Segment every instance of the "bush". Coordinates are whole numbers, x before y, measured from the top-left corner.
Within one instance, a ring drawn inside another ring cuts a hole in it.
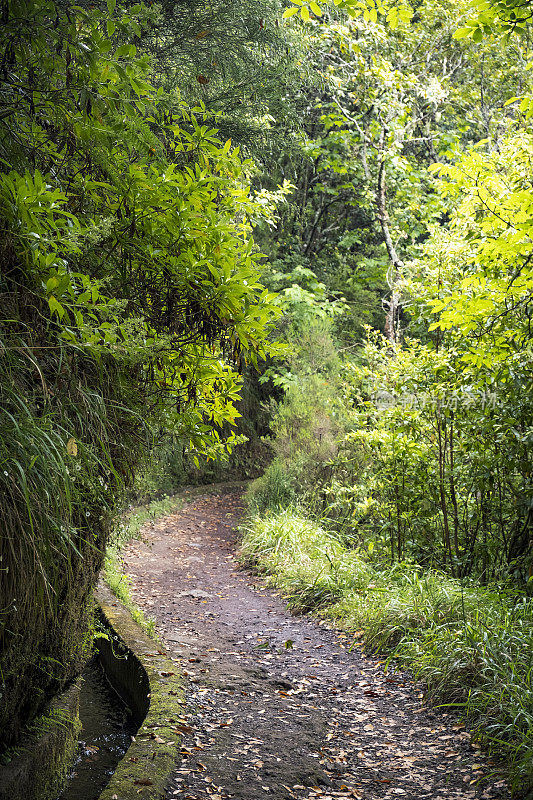
[[[252,483],[246,495],[246,499],[249,505],[254,511],[261,512],[272,510],[279,510],[292,504],[296,495],[288,475],[279,459],[275,459],[268,467],[263,475]]]

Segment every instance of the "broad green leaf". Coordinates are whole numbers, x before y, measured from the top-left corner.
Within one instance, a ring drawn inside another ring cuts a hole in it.
[[[464,27],[456,30],[453,34],[453,39],[460,39],[472,36],[474,29],[468,27]]]

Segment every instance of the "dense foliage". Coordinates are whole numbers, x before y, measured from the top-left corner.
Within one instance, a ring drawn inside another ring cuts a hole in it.
[[[313,326],[312,343],[298,335],[297,354],[277,379],[290,389],[274,420],[275,448],[293,485],[303,485],[340,525],[356,525],[355,539],[387,545],[391,559],[413,558],[426,565],[446,567],[455,575],[477,574],[485,580],[507,573],[526,580],[531,560],[531,403],[529,187],[529,135],[509,98],[527,85],[526,44],[494,40],[482,45],[457,37],[456,7],[427,2],[408,26],[390,31],[378,23],[360,18],[347,23],[316,24],[311,44],[328,73],[318,105],[327,136],[315,139],[314,175],[298,203],[315,221],[348,190],[363,192],[328,219],[323,252],[295,269],[294,210],[281,215],[275,235],[278,272],[269,278],[278,289],[282,275],[306,290],[311,260],[331,298],[337,286],[344,289],[349,312],[322,297],[322,308],[341,310],[333,329]],[[365,346],[336,362],[321,350],[326,340],[334,352],[332,334],[346,344],[361,336],[349,318],[370,308],[363,295],[351,293],[351,287],[369,264],[369,246],[382,263],[388,261],[389,292],[383,338],[369,332]],[[340,142],[339,158],[322,167],[325,143],[329,148]],[[298,328],[294,295],[289,327]],[[366,218],[348,217],[350,204],[358,214],[366,207]],[[340,227],[342,237],[335,249],[327,250]],[[288,255],[279,257],[288,231]],[[342,246],[343,271],[337,271]],[[479,87],[480,105],[471,87]],[[312,351],[315,364],[306,364]]]
[[[428,0],[413,5],[375,0],[213,2],[79,5],[47,0],[4,1],[0,42],[0,223],[2,227],[0,413],[1,556],[2,718],[12,718],[4,744],[82,664],[89,641],[90,593],[124,488],[137,475],[137,490],[149,496],[192,476],[205,480],[234,448],[233,473],[258,473],[269,447],[272,461],[249,495],[255,515],[244,538],[244,555],[274,575],[299,609],[324,608],[349,627],[365,627],[370,645],[389,648],[420,671],[437,698],[466,708],[510,760],[517,788],[531,782],[531,576],[533,572],[532,401],[533,225],[530,39],[531,3],[518,0],[474,3]],[[166,442],[154,467],[138,470],[153,440]],[[251,233],[268,259],[265,268]]]
[[[531,451],[533,433],[531,324],[533,287],[529,36],[510,35],[528,29],[528,4],[481,4],[477,16],[470,6],[427,1],[392,22],[385,7],[346,18],[312,4],[294,3],[320,77],[307,91],[306,131],[300,142],[303,169],[282,173],[297,186],[270,244],[275,266],[273,286],[292,279],[292,295],[285,298],[283,337],[292,345],[292,356],[265,373],[285,394],[271,403],[273,461],[249,494],[253,517],[244,532],[243,556],[268,572],[297,608],[322,610],[354,630],[364,629],[370,646],[384,648],[417,669],[436,698],[472,713],[480,735],[505,757],[519,792],[532,781],[531,601],[533,497]],[[322,282],[323,294],[309,293],[311,269]]]
[[[139,4],[122,13],[110,2],[105,10],[56,3],[16,0],[3,4],[0,60],[2,68],[0,131],[1,296],[1,531],[2,741],[15,738],[20,724],[42,706],[46,696],[79,670],[89,645],[90,591],[102,559],[102,550],[122,491],[148,447],[154,429],[172,430],[190,454],[209,451],[213,456],[232,446],[234,434],[221,438],[222,423],[235,419],[240,380],[238,369],[264,351],[265,330],[276,311],[258,282],[259,262],[250,234],[250,214],[258,215],[247,188],[246,168],[230,140],[222,142],[204,105],[188,106],[175,88],[167,92],[150,84],[150,60],[133,46],[153,22],[153,13]]]

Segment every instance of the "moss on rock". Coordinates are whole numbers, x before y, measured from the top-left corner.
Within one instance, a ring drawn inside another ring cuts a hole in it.
[[[140,725],[138,733],[99,800],[137,800],[141,787],[143,798],[153,800],[164,798],[167,785],[174,768],[179,751],[181,737],[179,718],[183,710],[183,691],[175,665],[168,657],[159,644],[150,639],[108,588],[100,584],[97,594],[105,624],[111,632],[110,640],[98,639],[99,653],[109,680],[129,705]]]
[[[59,794],[64,784],[76,752],[81,724],[79,720],[79,698],[81,681],[77,680],[67,691],[55,698],[50,704],[46,712],[29,727],[20,740],[17,748],[12,750],[12,756],[8,764],[0,768],[0,800],[50,800]]]

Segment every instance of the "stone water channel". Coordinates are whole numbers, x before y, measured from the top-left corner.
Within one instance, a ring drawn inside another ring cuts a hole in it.
[[[87,666],[83,674],[83,682],[80,695],[80,720],[83,726],[80,734],[76,759],[63,792],[58,796],[57,800],[96,800],[109,781],[118,763],[130,745],[138,726],[135,722],[132,714],[123,701],[110,685],[97,658],[93,658]]]

